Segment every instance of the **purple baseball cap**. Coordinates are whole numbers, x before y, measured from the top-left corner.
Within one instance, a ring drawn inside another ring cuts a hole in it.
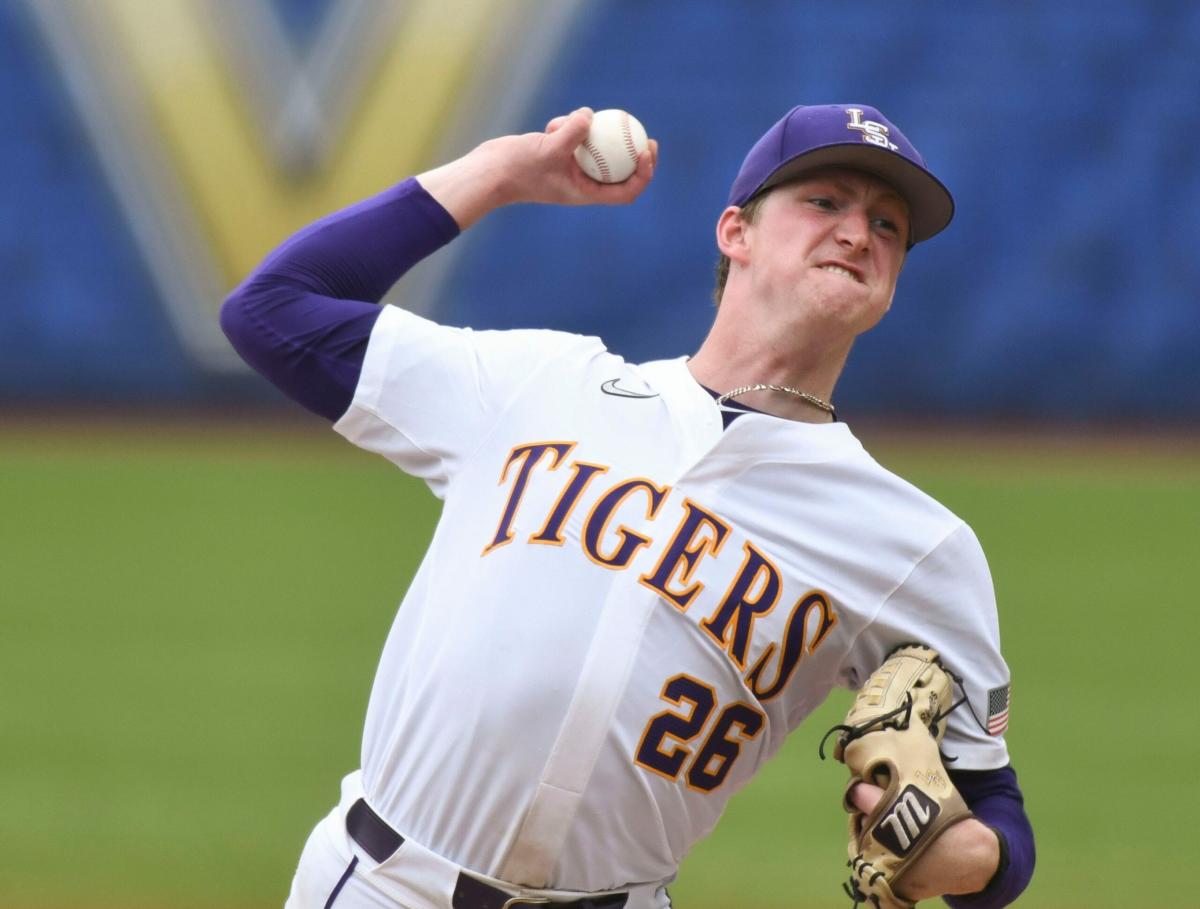
[[[728,204],[741,207],[757,195],[805,171],[828,166],[844,167],[871,173],[890,183],[909,205],[912,244],[931,238],[947,226],[954,214],[954,202],[947,188],[927,169],[923,157],[896,126],[873,107],[861,103],[795,107],[769,129],[749,151],[731,188]]]

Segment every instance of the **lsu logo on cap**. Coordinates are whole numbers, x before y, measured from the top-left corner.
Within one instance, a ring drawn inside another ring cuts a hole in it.
[[[863,119],[864,110],[856,108],[847,108],[846,112],[849,118],[847,129],[861,131],[863,141],[894,151],[898,151],[898,146],[889,139],[889,127],[877,121]]]

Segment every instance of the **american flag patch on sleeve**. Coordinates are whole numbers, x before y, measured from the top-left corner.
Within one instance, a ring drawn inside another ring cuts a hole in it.
[[[1003,734],[1007,728],[1010,709],[1011,693],[1011,683],[988,691],[988,709],[986,723],[987,733],[992,736],[998,736]]]

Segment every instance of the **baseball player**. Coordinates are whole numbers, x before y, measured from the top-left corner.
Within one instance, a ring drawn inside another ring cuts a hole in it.
[[[966,809],[907,868],[895,905],[946,893],[952,907],[999,907],[1016,899],[1033,873],[1034,843],[1004,740],[1009,686],[988,567],[974,534],[958,517],[875,462],[836,414],[832,394],[853,341],[887,313],[907,251],[945,228],[953,213],[952,198],[901,131],[869,105],[793,108],[750,149],[716,225],[719,306],[709,335],[694,357],[630,364],[593,338],[540,330],[478,331],[443,326],[378,301],[407,269],[494,209],[510,203],[625,204],[648,187],[658,156],[654,142],[624,184],[593,183],[573,161],[592,118],[586,107],[552,121],[544,132],[502,137],[304,229],[273,252],[232,294],[222,310],[222,326],[241,356],[294,399],[333,422],[337,432],[423,480],[443,502],[443,514],[386,642],[369,702],[359,769],[343,779],[340,803],[312,832],[301,857],[287,906],[488,909],[533,905],[587,909],[668,907],[667,887],[692,844],[711,830],[729,800],[835,686],[857,689],[906,641],[931,647],[956,682],[957,706],[939,701],[906,728],[936,730]],[[846,808],[861,821],[889,798],[886,779],[865,772],[846,792]],[[914,811],[890,819],[903,839],[937,808],[913,801]],[[893,710],[878,726],[904,726]]]

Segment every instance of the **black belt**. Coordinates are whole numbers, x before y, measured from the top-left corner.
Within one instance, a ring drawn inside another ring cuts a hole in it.
[[[562,902],[541,898],[518,898],[460,871],[452,899],[453,909],[509,909],[513,907],[537,905],[561,909],[620,909],[627,903],[628,893],[619,893]],[[362,798],[352,805],[346,816],[346,829],[358,845],[377,862],[387,861],[404,842],[404,837],[392,829]]]
[[[361,848],[377,862],[383,862],[390,858],[404,842],[404,837],[395,831],[360,798],[352,805],[346,816],[346,827],[349,834]]]

